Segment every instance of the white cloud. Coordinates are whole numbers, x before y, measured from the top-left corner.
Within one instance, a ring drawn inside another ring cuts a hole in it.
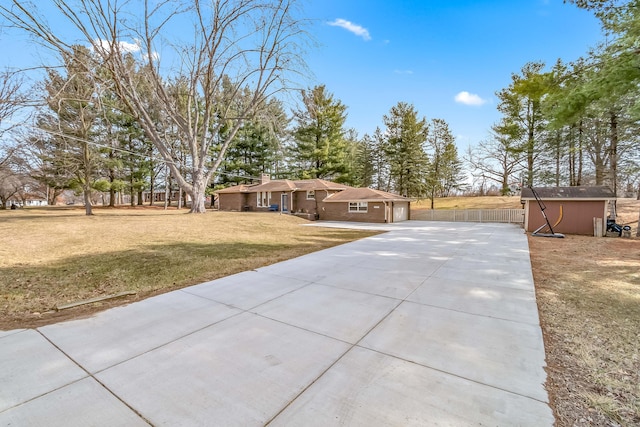
[[[466,91],[461,91],[454,98],[456,102],[467,105],[474,106],[480,106],[486,103],[488,101],[475,94],[473,94]]]
[[[130,43],[125,41],[121,41],[120,43],[119,41],[120,48],[122,51],[127,52],[137,52],[141,50],[140,45],[137,41],[134,43]]]
[[[405,70],[395,69],[394,72],[396,74],[407,75],[411,75],[413,74],[413,70]]]
[[[139,42],[137,40],[133,43],[122,41],[118,42],[120,50],[126,53],[138,52],[141,50]],[[94,40],[94,48],[99,46],[103,51],[109,51],[111,47],[110,41],[105,40],[101,39]]]
[[[328,25],[341,27],[364,39],[365,41],[372,40],[368,30],[361,26],[344,19],[339,18],[334,21],[328,23]]]
[[[123,41],[119,41],[118,44],[120,51],[124,53],[141,53],[142,49],[140,40],[134,39],[134,43]],[[96,39],[93,43],[93,48],[95,49],[98,47],[105,52],[109,52],[111,48],[110,42],[106,40],[100,39]],[[159,53],[155,51],[151,53],[153,60],[159,60]]]

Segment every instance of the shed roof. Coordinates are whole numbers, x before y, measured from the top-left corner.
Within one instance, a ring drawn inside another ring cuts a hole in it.
[[[369,188],[348,188],[341,192],[330,195],[323,200],[325,202],[363,202],[392,201],[410,201],[411,199],[395,194]]]
[[[564,200],[570,199],[593,200],[608,200],[615,199],[616,197],[612,190],[606,186],[594,186],[588,187],[584,186],[572,187],[533,187],[541,200],[551,200],[555,199]],[[535,200],[535,198],[531,188],[523,188],[521,192],[521,200]]]

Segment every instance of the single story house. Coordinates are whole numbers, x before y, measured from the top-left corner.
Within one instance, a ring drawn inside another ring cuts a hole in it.
[[[296,180],[271,180],[268,175],[263,175],[260,184],[244,184],[230,187],[216,191],[219,209],[227,211],[276,211],[286,213],[293,213],[308,214],[315,216],[319,211],[318,206],[323,199],[334,193],[351,187],[320,179]]]
[[[219,209],[225,211],[273,211],[300,215],[310,219],[370,222],[391,222],[409,219],[409,209],[410,199],[390,193],[366,188],[357,188],[320,179],[294,180],[272,180],[264,174],[259,184],[244,184],[230,187],[216,191]]]
[[[387,223],[398,222],[410,219],[410,199],[399,195],[369,188],[349,188],[342,191],[330,195],[323,200],[322,211],[320,214],[320,219],[366,222]]]
[[[595,186],[591,187],[533,187],[544,206],[546,206],[545,212],[555,232],[566,234],[594,235],[594,218],[599,218],[602,223],[602,230],[606,230],[606,221],[608,214],[608,206],[610,202],[615,200],[616,196],[610,188],[605,186]],[[521,194],[521,201],[524,205],[525,213],[524,227],[526,232],[531,232],[543,225],[545,221],[531,188],[523,188]]]

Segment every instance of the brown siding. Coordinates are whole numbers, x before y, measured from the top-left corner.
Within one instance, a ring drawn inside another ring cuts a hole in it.
[[[306,200],[306,191],[298,191],[293,193],[294,201],[294,212],[312,213],[316,213],[317,209],[317,204],[316,200],[319,198],[321,201],[326,196],[325,192],[321,190],[316,190],[315,195],[315,199],[311,200]]]
[[[325,203],[319,202],[319,219],[323,220],[336,221],[370,222],[383,223],[385,222],[385,206],[383,202],[368,202],[368,212],[364,213],[352,213],[348,211],[348,202],[341,203],[337,202]]]
[[[545,212],[552,227],[558,219],[560,212],[560,205],[562,205],[563,213],[563,219],[557,226],[553,227],[555,232],[567,234],[593,235],[594,230],[593,223],[593,217],[603,218],[606,205],[606,201],[544,201],[546,208]],[[545,223],[544,218],[536,201],[529,201],[527,232],[533,231]]]
[[[282,192],[277,191],[273,191],[271,194],[270,202],[267,206],[261,207],[257,207],[257,193],[249,193],[248,195],[250,200],[250,204],[252,207],[251,211],[256,211],[265,212],[269,210],[270,205],[278,205],[278,210],[280,210],[281,196]]]
[[[219,210],[228,211],[242,211],[245,204],[246,194],[240,193],[219,193],[219,198],[218,202],[219,206]]]

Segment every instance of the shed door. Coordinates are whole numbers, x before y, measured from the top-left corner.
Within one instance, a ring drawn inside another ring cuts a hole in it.
[[[404,221],[408,219],[408,213],[409,209],[408,206],[408,202],[398,202],[393,204],[393,222],[395,222]]]

